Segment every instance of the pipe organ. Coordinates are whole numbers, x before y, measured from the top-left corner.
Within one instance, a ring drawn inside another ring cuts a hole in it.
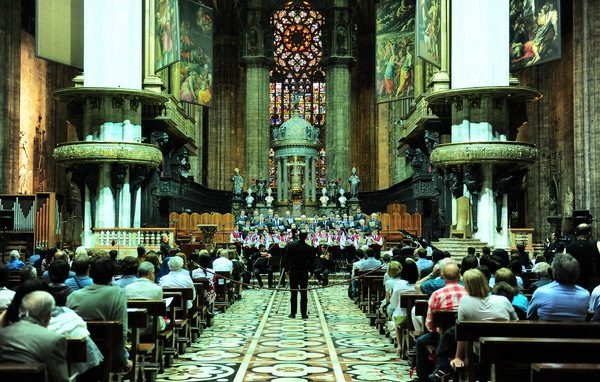
[[[58,205],[55,193],[45,192],[42,192],[32,195],[0,194],[0,233],[12,236],[25,236],[30,235],[33,240],[34,247],[51,247],[56,246],[58,238],[60,234],[60,219]]]

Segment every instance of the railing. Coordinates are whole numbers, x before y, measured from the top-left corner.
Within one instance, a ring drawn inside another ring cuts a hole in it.
[[[169,236],[169,243],[173,245],[175,237],[175,228],[93,228],[94,238],[94,248],[99,249],[116,249],[121,251],[129,249],[134,249],[139,246],[143,246],[148,250],[159,250],[161,237],[164,233]]]

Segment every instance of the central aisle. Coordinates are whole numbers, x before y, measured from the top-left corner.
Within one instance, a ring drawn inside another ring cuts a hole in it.
[[[368,324],[363,313],[346,297],[346,288],[342,286],[309,292],[309,319],[289,319],[289,292],[276,292],[265,290],[255,290],[245,291],[242,300],[236,303],[225,313],[217,316],[213,327],[205,330],[200,339],[163,374],[158,376],[158,381],[216,381],[220,382],[239,381],[277,381],[281,382],[306,381],[410,381],[409,368],[406,362],[397,360],[393,345]]]

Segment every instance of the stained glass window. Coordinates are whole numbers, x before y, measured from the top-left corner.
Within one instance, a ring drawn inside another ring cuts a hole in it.
[[[319,126],[321,134],[320,140],[324,145],[324,134],[326,106],[326,86],[324,73],[320,63],[323,53],[322,29],[324,24],[323,14],[313,9],[307,1],[289,1],[283,9],[277,11],[272,15],[271,22],[274,33],[274,53],[275,67],[271,73],[271,89],[270,110],[272,126],[278,126],[291,117],[294,107],[294,98],[299,98],[298,106],[301,116],[315,126]],[[275,186],[276,180],[273,175],[270,180],[271,184]],[[319,186],[324,175],[318,174]]]

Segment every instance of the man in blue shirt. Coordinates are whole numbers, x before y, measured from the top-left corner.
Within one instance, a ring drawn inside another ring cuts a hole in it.
[[[585,321],[589,305],[590,293],[585,289],[575,284],[580,273],[580,264],[575,258],[568,254],[557,254],[554,258],[551,268],[554,281],[535,290],[530,303],[527,314],[528,320],[537,316],[540,320]]]
[[[433,261],[428,259],[427,258],[427,250],[424,248],[419,248],[415,250],[416,255],[419,257],[417,261],[416,262],[418,268],[420,272],[426,269],[433,267]]]
[[[9,259],[10,259],[9,263],[7,264],[7,268],[10,270],[19,270],[25,267],[25,266],[24,262],[20,260],[20,255],[18,251],[16,250],[12,250],[9,255]]]
[[[65,285],[69,286],[73,291],[81,289],[85,287],[93,284],[93,280],[89,276],[90,260],[86,254],[81,254],[76,256],[74,260],[72,265],[72,269],[75,273],[75,276],[69,278],[65,281]]]
[[[417,293],[421,293],[426,294],[429,296],[435,291],[445,286],[445,280],[441,276],[441,272],[444,267],[449,264],[456,262],[451,258],[444,258],[439,261],[433,268],[432,272],[420,280],[415,284],[415,288]]]

